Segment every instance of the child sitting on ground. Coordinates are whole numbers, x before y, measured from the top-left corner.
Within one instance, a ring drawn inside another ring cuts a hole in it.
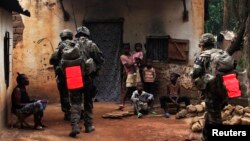
[[[168,111],[167,103],[173,103],[177,105],[179,108],[179,103],[181,102],[185,102],[185,106],[189,105],[190,103],[190,99],[186,96],[180,96],[180,86],[178,82],[179,81],[177,81],[180,76],[179,74],[175,73],[171,73],[170,76],[170,82],[171,80],[170,84],[167,85],[167,96],[164,96],[160,97],[160,101],[161,107],[164,111],[165,113],[165,117],[169,118],[170,114]]]
[[[143,85],[142,83],[138,83],[137,86],[137,90],[134,91],[132,95],[131,99],[133,103],[135,112],[136,113],[138,118],[141,118],[143,114],[144,113],[148,113],[152,110],[153,106],[153,102],[154,98],[153,95],[144,91],[143,90]]]

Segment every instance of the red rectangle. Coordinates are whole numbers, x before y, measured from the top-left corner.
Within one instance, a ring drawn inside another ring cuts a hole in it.
[[[83,84],[82,77],[74,77],[72,78],[68,78],[67,81],[67,86],[69,90],[78,89],[79,88],[83,88],[84,85]]]
[[[236,74],[227,74],[229,75],[224,75],[223,77],[223,81],[227,91],[229,99],[230,98],[240,97],[241,95],[240,85],[239,81],[236,76]]]
[[[80,68],[80,66],[73,66],[71,67],[66,67],[65,70],[66,74],[66,78],[69,78],[78,76],[82,76],[81,66]]]
[[[65,68],[66,76],[67,88],[70,90],[81,88],[85,87],[84,86],[84,83],[83,78],[82,71],[80,66],[73,66],[71,67],[67,67]]]

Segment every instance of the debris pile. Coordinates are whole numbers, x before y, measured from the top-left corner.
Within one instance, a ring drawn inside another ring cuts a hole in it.
[[[239,105],[236,106],[228,105],[223,109],[222,114],[222,116],[223,124],[228,125],[239,125],[237,124],[246,125],[250,125],[250,107],[243,107]]]
[[[191,120],[190,127],[193,132],[201,132],[204,126],[205,122],[204,116],[200,116],[202,117],[195,117]]]
[[[176,119],[178,119],[190,117],[203,116],[205,111],[205,102],[201,102],[203,103],[196,105],[192,105],[192,104],[186,107],[186,109],[183,109],[176,114]]]
[[[229,104],[230,105],[225,106],[225,107],[222,111],[221,116],[222,114],[222,120],[224,125],[250,125],[250,107],[245,107],[238,105],[234,106]],[[192,117],[190,124],[190,129],[194,132],[201,132],[204,126],[205,121],[204,117],[205,109],[205,104],[203,101],[201,104],[195,105],[190,105],[185,108],[187,109],[183,109],[176,114],[176,119],[178,119]]]

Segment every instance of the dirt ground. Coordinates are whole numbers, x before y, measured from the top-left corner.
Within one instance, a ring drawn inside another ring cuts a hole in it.
[[[96,128],[96,131],[91,133],[84,133],[84,127],[81,133],[75,138],[70,138],[68,135],[71,129],[70,123],[63,120],[63,114],[60,109],[60,105],[58,104],[48,105],[45,114],[43,122],[48,126],[44,131],[36,131],[28,129],[9,128],[0,132],[0,141],[72,141],[76,141],[80,140],[89,141],[183,141],[188,138],[190,134],[189,123],[190,119],[176,120],[174,116],[167,118],[160,116],[144,116],[143,118],[139,119],[135,116],[126,117],[122,119],[106,119],[102,118],[102,115],[108,112],[111,112],[117,109],[118,105],[114,103],[109,103],[95,102],[94,105],[94,124]],[[29,119],[31,123],[33,118]]]

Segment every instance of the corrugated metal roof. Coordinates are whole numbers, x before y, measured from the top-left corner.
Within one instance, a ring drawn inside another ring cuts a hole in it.
[[[28,10],[24,10],[21,6],[17,0],[0,0],[0,7],[1,7],[7,10],[17,12],[24,15],[29,16],[30,16],[30,12]]]

